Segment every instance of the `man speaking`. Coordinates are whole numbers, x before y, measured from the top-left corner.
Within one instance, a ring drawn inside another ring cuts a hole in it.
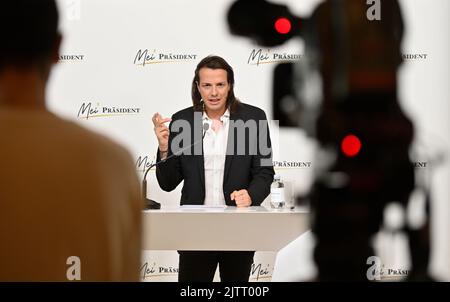
[[[157,166],[156,173],[159,185],[164,191],[172,191],[184,180],[180,204],[185,205],[224,205],[242,207],[259,206],[269,193],[274,173],[271,157],[271,145],[266,116],[263,110],[241,102],[234,96],[234,73],[232,68],[223,58],[216,56],[207,56],[197,66],[192,83],[192,97],[193,105],[176,113],[170,118],[164,118],[157,112],[153,117],[154,128],[158,141],[157,161],[168,159]],[[248,281],[255,251],[179,251],[179,281],[212,281],[218,264],[221,281]],[[171,121],[169,128],[164,124]]]

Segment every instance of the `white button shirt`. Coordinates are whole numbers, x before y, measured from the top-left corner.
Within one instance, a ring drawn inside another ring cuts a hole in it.
[[[204,167],[205,183],[205,197],[204,204],[212,206],[221,205],[225,205],[225,201],[223,189],[225,159],[227,146],[229,125],[229,110],[227,109],[225,113],[219,118],[222,123],[219,131],[215,132],[212,128],[213,121],[207,116],[206,112],[203,113],[203,122],[209,123],[209,128],[206,132],[203,141]]]

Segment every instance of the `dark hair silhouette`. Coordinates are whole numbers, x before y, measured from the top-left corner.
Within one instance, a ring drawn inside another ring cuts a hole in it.
[[[58,27],[58,12],[55,0],[15,0],[13,1],[3,1],[0,5],[0,70],[7,66],[24,67],[42,63],[49,59],[56,42],[59,38]]]

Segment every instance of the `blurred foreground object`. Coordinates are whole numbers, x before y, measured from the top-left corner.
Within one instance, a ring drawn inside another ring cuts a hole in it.
[[[397,202],[403,207],[407,206],[415,184],[414,168],[409,156],[414,131],[412,122],[402,111],[397,98],[397,71],[402,62],[400,48],[404,29],[400,8],[397,1],[384,1],[381,7],[381,20],[370,21],[367,17],[368,4],[359,0],[341,0],[325,1],[317,7],[309,18],[294,17],[284,5],[272,4],[264,0],[254,1],[238,0],[231,5],[227,15],[230,29],[233,34],[249,37],[261,45],[270,47],[282,44],[293,37],[301,37],[305,42],[305,57],[295,64],[280,64],[275,68],[274,93],[274,112],[289,121],[280,121],[280,125],[303,127],[308,134],[316,139],[322,151],[316,163],[328,163],[318,172],[309,197],[313,214],[312,229],[318,241],[313,254],[319,273],[318,280],[368,280],[366,260],[375,254],[371,244],[374,235],[379,231],[383,221],[383,211],[388,203]],[[426,221],[417,229],[407,225],[396,231],[405,231],[409,237],[412,267],[407,278],[411,280],[430,280],[427,270],[429,259],[429,215],[430,193],[425,189],[426,201],[425,205]],[[292,29],[288,34],[281,34],[270,27],[278,18],[285,18],[291,21]],[[290,101],[290,106],[284,106],[285,101]]]

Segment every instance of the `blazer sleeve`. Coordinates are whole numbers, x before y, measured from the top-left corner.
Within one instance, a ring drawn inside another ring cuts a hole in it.
[[[180,156],[175,156],[165,161],[160,163],[156,168],[156,175],[158,183],[162,190],[169,192],[175,189],[180,183],[184,178],[181,167],[180,160]],[[168,153],[167,157],[173,154],[171,148],[173,139],[177,134],[172,131],[172,127],[173,119],[169,126],[170,132],[169,136],[168,149]],[[159,150],[157,150],[157,157],[156,161],[159,162],[161,159]]]
[[[258,129],[257,150],[257,154],[252,156],[251,175],[252,179],[247,190],[252,200],[252,206],[259,206],[270,193],[270,188],[275,173],[274,171],[272,159],[272,150],[269,130],[266,115],[261,109],[258,120],[262,120],[266,122],[264,129]],[[260,139],[264,139],[267,141],[260,144]]]

